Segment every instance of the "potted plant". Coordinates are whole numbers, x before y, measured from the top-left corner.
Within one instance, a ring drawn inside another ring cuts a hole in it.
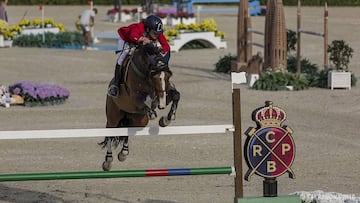
[[[334,40],[328,47],[328,51],[330,55],[329,59],[333,66],[333,67],[328,73],[328,85],[331,89],[338,88],[347,88],[351,89],[351,72],[348,71],[348,66],[353,55],[352,55],[354,50],[343,40]]]

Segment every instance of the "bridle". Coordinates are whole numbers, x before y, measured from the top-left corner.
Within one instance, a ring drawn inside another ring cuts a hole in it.
[[[145,49],[144,45],[137,45],[136,50],[135,49],[131,55],[130,62],[130,68],[132,68],[138,77],[142,79],[147,81],[152,88],[156,93],[154,98],[159,97],[156,95],[162,95],[162,96],[158,98],[159,102],[158,107],[163,110],[166,106],[166,73],[172,75],[172,74],[167,63],[162,60],[162,57],[159,57],[159,53],[156,49],[158,48],[153,47],[147,48],[150,49],[154,49],[152,52],[148,53]],[[144,60],[148,63],[145,65],[149,67],[149,73],[145,73],[140,70],[137,66],[134,60],[134,56],[136,51],[138,51],[142,52],[141,55],[145,56]],[[160,86],[161,88],[160,90],[156,89],[155,85],[153,83],[153,78],[157,75],[159,75],[159,79],[161,84]],[[159,92],[161,93],[163,94],[159,94]],[[150,78],[147,77],[150,76]]]

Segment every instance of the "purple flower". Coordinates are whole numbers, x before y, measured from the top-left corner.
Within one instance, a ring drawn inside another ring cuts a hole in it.
[[[54,103],[56,103],[56,101],[63,101],[69,97],[70,93],[68,89],[56,85],[41,83],[37,83],[25,81],[21,81],[9,86],[9,89],[12,94],[16,94],[22,96],[24,99],[25,103],[28,102],[37,102],[42,104],[46,104],[44,102],[48,101]]]

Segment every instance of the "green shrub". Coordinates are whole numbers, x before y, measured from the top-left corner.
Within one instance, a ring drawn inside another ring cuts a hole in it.
[[[309,81],[309,86],[312,87],[325,88],[329,88],[327,87],[328,75],[328,70],[321,70],[313,74],[313,75],[310,82]]]
[[[283,90],[287,90],[287,86],[293,86],[294,91],[295,90],[303,90],[308,88],[308,82],[306,78],[301,75],[297,75],[293,73],[275,72],[265,72],[260,74],[260,78],[256,81],[252,87],[253,89],[260,90],[267,90],[274,91]]]
[[[217,72],[228,73],[231,71],[231,61],[236,60],[237,58],[236,56],[232,56],[229,52],[229,54],[224,56],[220,58],[218,62],[215,65],[215,70],[213,71]]]
[[[328,46],[328,53],[330,53],[330,57],[329,60],[334,64],[336,69],[348,71],[348,64],[350,63],[350,59],[351,59],[353,55],[351,54],[355,51],[343,40],[335,40],[329,45]]]
[[[296,51],[297,37],[297,33],[295,31],[291,30],[287,30],[287,50],[288,54],[292,52],[292,51]]]
[[[82,44],[82,37],[81,33],[77,32],[63,32],[56,34],[48,32],[49,33],[45,33],[45,41],[43,44],[42,35],[40,34],[36,35],[30,34],[32,35],[21,35],[17,37],[13,40],[13,46],[26,47],[48,47],[59,48],[63,48],[66,46],[81,46]]]
[[[356,86],[357,80],[357,79],[354,73],[351,73],[351,86]]]

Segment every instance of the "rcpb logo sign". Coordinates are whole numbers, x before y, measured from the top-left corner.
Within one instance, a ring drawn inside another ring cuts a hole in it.
[[[245,180],[249,181],[250,177],[255,174],[265,178],[275,178],[287,172],[288,172],[290,178],[295,178],[295,175],[291,168],[290,168],[294,160],[295,154],[295,145],[291,134],[293,133],[292,129],[282,124],[286,120],[286,115],[285,111],[277,107],[274,107],[272,101],[266,101],[264,107],[261,107],[253,111],[252,115],[252,119],[256,122],[257,126],[256,128],[250,127],[246,132],[247,138],[244,149],[245,151],[244,155],[249,169],[245,175]]]

